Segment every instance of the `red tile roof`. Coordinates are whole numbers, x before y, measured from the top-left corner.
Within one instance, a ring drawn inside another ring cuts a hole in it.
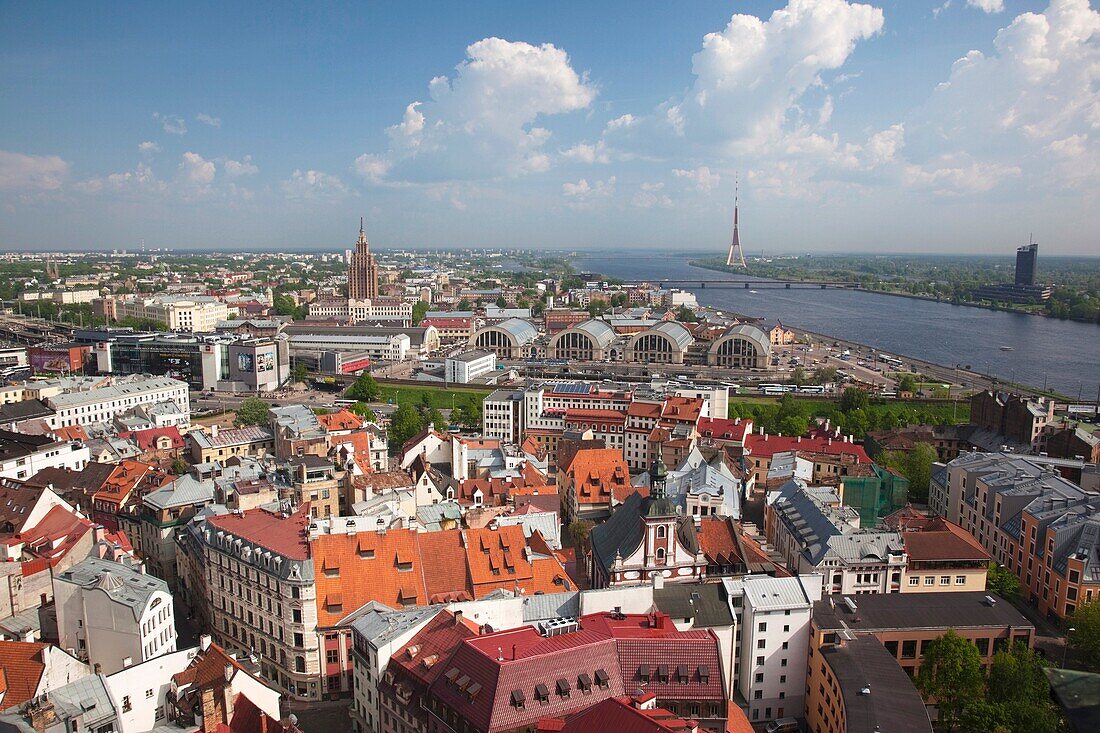
[[[906,524],[899,527],[910,562],[917,561],[975,561],[988,563],[993,558],[972,535],[957,525],[941,517],[937,517],[920,528],[906,528]]]
[[[820,453],[831,455],[847,455],[854,456],[858,462],[868,464],[872,462],[862,445],[840,440],[824,438],[782,436],[772,435],[760,435],[755,433],[747,436],[745,442],[746,452],[754,456],[770,457],[777,453],[791,451],[800,451]]]
[[[278,513],[259,508],[245,511],[241,514],[232,513],[207,517],[207,523],[212,529],[228,532],[261,546],[270,551],[292,560],[307,560],[310,556],[310,549],[306,532],[310,520],[309,511],[309,502],[301,505],[296,512],[285,517]]]
[[[120,432],[118,437],[132,439],[142,451],[157,450],[156,441],[162,437],[168,437],[171,441],[170,449],[178,449],[184,447],[185,441],[176,426],[168,426],[141,430]]]
[[[207,649],[202,651],[191,660],[186,668],[172,677],[174,683],[178,686],[192,685],[197,688],[201,688],[218,684],[225,685],[225,668],[229,666],[249,674],[236,660],[225,652],[223,648],[212,642]]]
[[[630,733],[679,733],[690,730],[688,722],[659,707],[641,708],[635,705],[636,698],[624,696],[606,699],[578,713],[573,714],[556,726],[551,722],[559,719],[549,719],[539,720],[538,732],[562,731],[564,733],[593,733],[597,731],[630,731]]]
[[[564,717],[612,697],[622,696],[626,687],[636,687],[647,669],[650,679],[646,689],[662,699],[724,701],[717,637],[708,630],[678,631],[667,616],[660,614],[614,617],[607,613],[581,617],[578,630],[547,637],[529,626],[467,639],[455,651],[430,687],[434,696],[482,731],[504,731],[531,725],[544,717]],[[668,670],[667,678],[658,678],[658,665]],[[681,667],[688,680],[683,685],[677,679]],[[577,694],[582,682],[590,689],[587,694]]]
[[[98,500],[109,502],[117,506],[125,502],[133,490],[147,478],[155,470],[153,465],[124,458],[114,469],[98,491],[93,494],[93,501]]]
[[[25,553],[37,560],[47,561],[45,567],[54,565],[68,554],[73,548],[94,526],[89,520],[78,517],[63,506],[59,505],[51,508],[37,525],[9,540],[9,544],[16,542],[23,542]],[[24,576],[33,574],[45,566],[25,562],[22,570]]]
[[[735,419],[704,417],[699,420],[698,431],[701,437],[743,443],[747,434],[751,434],[753,424],[751,420],[737,418]]]
[[[478,627],[466,618],[457,618],[451,611],[443,610],[424,626],[408,643],[392,656],[389,663],[391,667],[399,668],[428,688],[443,672],[444,664],[455,650],[463,641],[478,636]]]
[[[6,681],[6,692],[0,705],[0,710],[5,710],[20,705],[35,696],[45,670],[44,650],[49,644],[7,641],[0,641],[0,668]]]

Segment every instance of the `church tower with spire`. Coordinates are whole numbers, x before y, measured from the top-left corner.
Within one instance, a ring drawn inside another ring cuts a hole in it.
[[[364,223],[362,219],[355,251],[352,253],[348,267],[348,296],[350,300],[370,300],[378,297],[378,264],[369,249],[369,244],[365,234]]]
[[[746,268],[747,266],[739,239],[738,205],[739,191],[739,180],[735,184],[735,203],[733,229],[733,233],[726,261],[726,265],[731,267]]]

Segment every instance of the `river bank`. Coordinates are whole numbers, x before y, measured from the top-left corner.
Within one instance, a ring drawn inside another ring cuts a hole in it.
[[[1011,305],[977,301],[957,301],[936,296],[918,294],[861,286],[846,289],[856,291],[911,299],[1016,314],[1036,316],[1055,320],[1089,324],[1094,322],[1084,319],[1064,318]],[[713,262],[706,260],[692,260],[688,263],[694,267],[727,274],[743,274],[753,277],[768,280],[781,280],[777,277],[753,274],[747,270],[742,270],[729,267],[719,262]],[[813,278],[800,278],[797,282],[818,283],[824,280]]]

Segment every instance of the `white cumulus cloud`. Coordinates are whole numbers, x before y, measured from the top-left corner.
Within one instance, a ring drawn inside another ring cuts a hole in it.
[[[348,195],[349,189],[338,177],[320,171],[296,169],[289,178],[282,183],[283,194],[289,199],[296,200],[333,200],[342,198]]]
[[[701,166],[693,169],[673,169],[672,172],[675,177],[688,180],[692,183],[695,189],[704,192],[708,192],[717,187],[720,182],[721,178],[718,173],[712,173],[708,166]]]
[[[69,164],[57,155],[44,156],[32,155],[0,150],[0,189],[20,192],[43,191],[51,191],[61,188],[69,173]]]
[[[567,113],[587,108],[596,96],[596,87],[573,69],[565,51],[551,44],[535,45],[492,37],[472,43],[452,77],[436,76],[428,85],[429,101],[415,101],[406,106],[402,121],[388,128],[389,149],[382,153],[365,154],[356,161],[357,172],[375,181],[382,176],[417,181],[476,179],[544,171],[552,164],[544,148],[552,132],[536,123],[547,116]]]
[[[222,122],[221,118],[204,113],[200,113],[195,116],[196,121],[209,126],[217,128],[221,126]]]
[[[176,115],[167,115],[157,112],[153,114],[153,119],[160,123],[164,131],[169,134],[182,135],[186,134],[187,130],[186,120]]]
[[[134,168],[127,171],[112,173],[105,176],[86,179],[74,184],[74,188],[82,193],[91,194],[116,193],[138,194],[159,193],[167,190],[167,184],[159,179],[148,165],[140,163]]]
[[[207,160],[200,155],[191,151],[183,153],[179,167],[179,172],[182,180],[190,184],[201,187],[206,186],[213,182],[216,174],[216,167],[213,161]]]
[[[138,144],[138,151],[143,155],[152,155],[161,152],[161,148],[158,143],[151,141],[145,141]]]
[[[246,155],[240,161],[229,159],[224,160],[223,167],[226,175],[231,178],[235,178],[243,176],[254,175],[259,171],[258,167],[253,163],[251,155]]]
[[[967,0],[968,7],[976,8],[990,14],[1004,12],[1004,0]]]

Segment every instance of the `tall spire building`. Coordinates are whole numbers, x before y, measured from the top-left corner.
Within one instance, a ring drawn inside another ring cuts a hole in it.
[[[729,254],[726,255],[726,267],[748,267],[745,263],[745,252],[741,252],[741,241],[740,234],[737,233],[737,201],[739,190],[739,183],[734,183],[734,240],[729,242]]]
[[[348,267],[348,298],[354,300],[369,300],[378,297],[378,264],[369,249],[369,244],[365,234],[363,221],[361,217],[361,225],[355,251],[352,253]]]

